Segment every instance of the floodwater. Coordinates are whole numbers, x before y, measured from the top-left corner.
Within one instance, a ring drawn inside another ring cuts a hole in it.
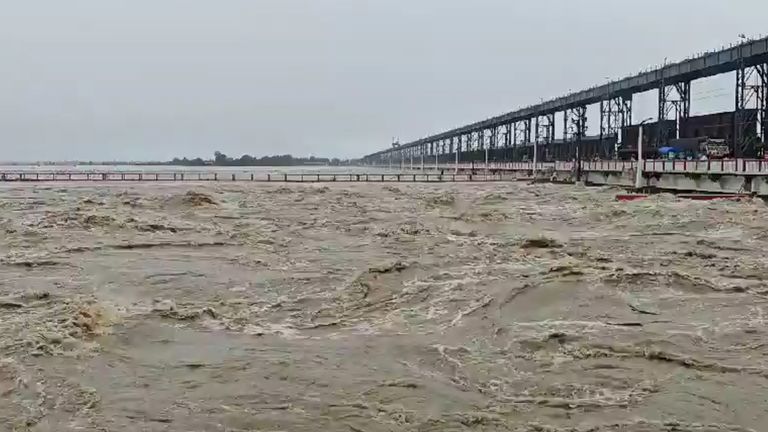
[[[764,431],[768,422],[768,288],[764,281],[768,243],[768,210],[763,202],[691,202],[664,195],[633,203],[614,202],[616,190],[516,183],[432,185],[333,184],[329,185],[221,184],[3,185],[0,197],[0,431],[348,431],[713,432]]]

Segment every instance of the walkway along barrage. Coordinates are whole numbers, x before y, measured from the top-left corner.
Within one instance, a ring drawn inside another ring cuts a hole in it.
[[[599,185],[635,188],[637,163],[633,161],[604,160],[575,162],[517,162],[478,164],[447,164],[397,172],[345,173],[297,173],[273,174],[244,172],[136,171],[51,171],[19,170],[0,172],[0,181],[9,182],[229,182],[278,183],[389,183],[434,183],[489,182],[529,180],[565,183],[583,182],[589,185]],[[674,191],[692,191],[722,193],[748,193],[768,197],[768,161],[756,159],[731,159],[727,160],[643,160],[641,188],[650,188]]]
[[[640,188],[647,188],[674,191],[689,191],[723,193],[745,193],[768,196],[768,162],[760,159],[730,159],[726,160],[642,160],[641,181]],[[565,183],[583,182],[590,185],[605,185],[636,189],[636,176],[638,163],[634,161],[602,160],[598,161],[583,161],[541,162],[534,164],[533,162],[467,163],[424,166],[424,170],[436,170],[442,172],[464,173],[468,172],[496,174],[506,179],[524,177],[533,178],[538,181],[549,181]]]
[[[341,173],[337,174],[325,173],[311,174],[307,173],[273,174],[259,174],[243,172],[235,173],[223,172],[142,172],[120,171],[115,172],[55,171],[9,171],[0,173],[0,181],[7,182],[202,182],[224,182],[228,181],[272,183],[316,183],[320,182],[367,183],[395,182],[406,183],[474,182],[504,181],[503,174],[499,172],[491,173],[458,173],[450,172],[445,174],[424,172],[420,173],[367,173],[359,174]]]

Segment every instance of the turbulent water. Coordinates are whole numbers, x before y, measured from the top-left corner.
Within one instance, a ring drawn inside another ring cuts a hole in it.
[[[460,185],[262,185],[244,184],[3,186],[0,197],[0,431],[529,431],[547,432],[764,431],[768,422],[768,288],[764,282],[768,244],[768,210],[763,202],[690,202],[664,195],[634,203],[615,203],[615,190],[515,183]]]

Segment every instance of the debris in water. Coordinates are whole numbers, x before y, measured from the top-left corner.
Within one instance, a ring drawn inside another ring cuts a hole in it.
[[[114,322],[113,314],[109,312],[101,305],[94,303],[87,303],[77,307],[75,316],[72,322],[75,327],[82,331],[82,334],[89,336],[97,336],[106,334],[111,326]]]
[[[176,308],[176,304],[173,300],[167,299],[153,299],[152,311],[157,312],[169,312],[176,311],[177,307]]]
[[[13,299],[5,298],[0,298],[0,308],[9,308],[16,309],[25,307],[26,305]]]
[[[537,238],[532,238],[526,239],[521,243],[521,248],[528,249],[534,249],[538,248],[542,249],[551,248],[561,248],[562,244],[555,240],[544,236],[541,236]]]
[[[563,276],[569,276],[584,275],[584,271],[575,267],[571,265],[558,265],[551,267],[548,271],[548,273],[555,273],[559,274]]]
[[[403,271],[403,270],[407,269],[410,265],[401,261],[395,261],[389,263],[374,267],[370,267],[367,272],[373,274],[384,274]]]
[[[216,206],[217,204],[215,200],[211,196],[207,194],[195,191],[188,191],[183,198],[183,202],[189,205],[197,207],[208,206]]]
[[[430,196],[426,197],[425,201],[427,205],[433,207],[450,206],[454,204],[456,199],[453,193],[447,192],[443,192]]]
[[[651,315],[660,315],[660,313],[658,312],[645,309],[639,307],[632,304],[628,305],[631,310],[640,314]]]

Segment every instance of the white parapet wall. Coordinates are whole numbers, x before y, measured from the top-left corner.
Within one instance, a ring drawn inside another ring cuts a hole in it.
[[[648,160],[643,162],[643,186],[672,191],[695,191],[719,193],[752,193],[763,196],[768,196],[768,161],[740,159],[697,161],[673,160]],[[472,172],[478,173],[492,172],[503,173],[503,178],[531,178],[535,173],[537,181],[575,182],[578,177],[587,184],[634,188],[637,163],[633,161],[582,161],[579,174],[576,161],[538,163],[534,172],[533,162],[481,163],[467,163],[432,166],[431,170],[440,169],[453,172]]]

